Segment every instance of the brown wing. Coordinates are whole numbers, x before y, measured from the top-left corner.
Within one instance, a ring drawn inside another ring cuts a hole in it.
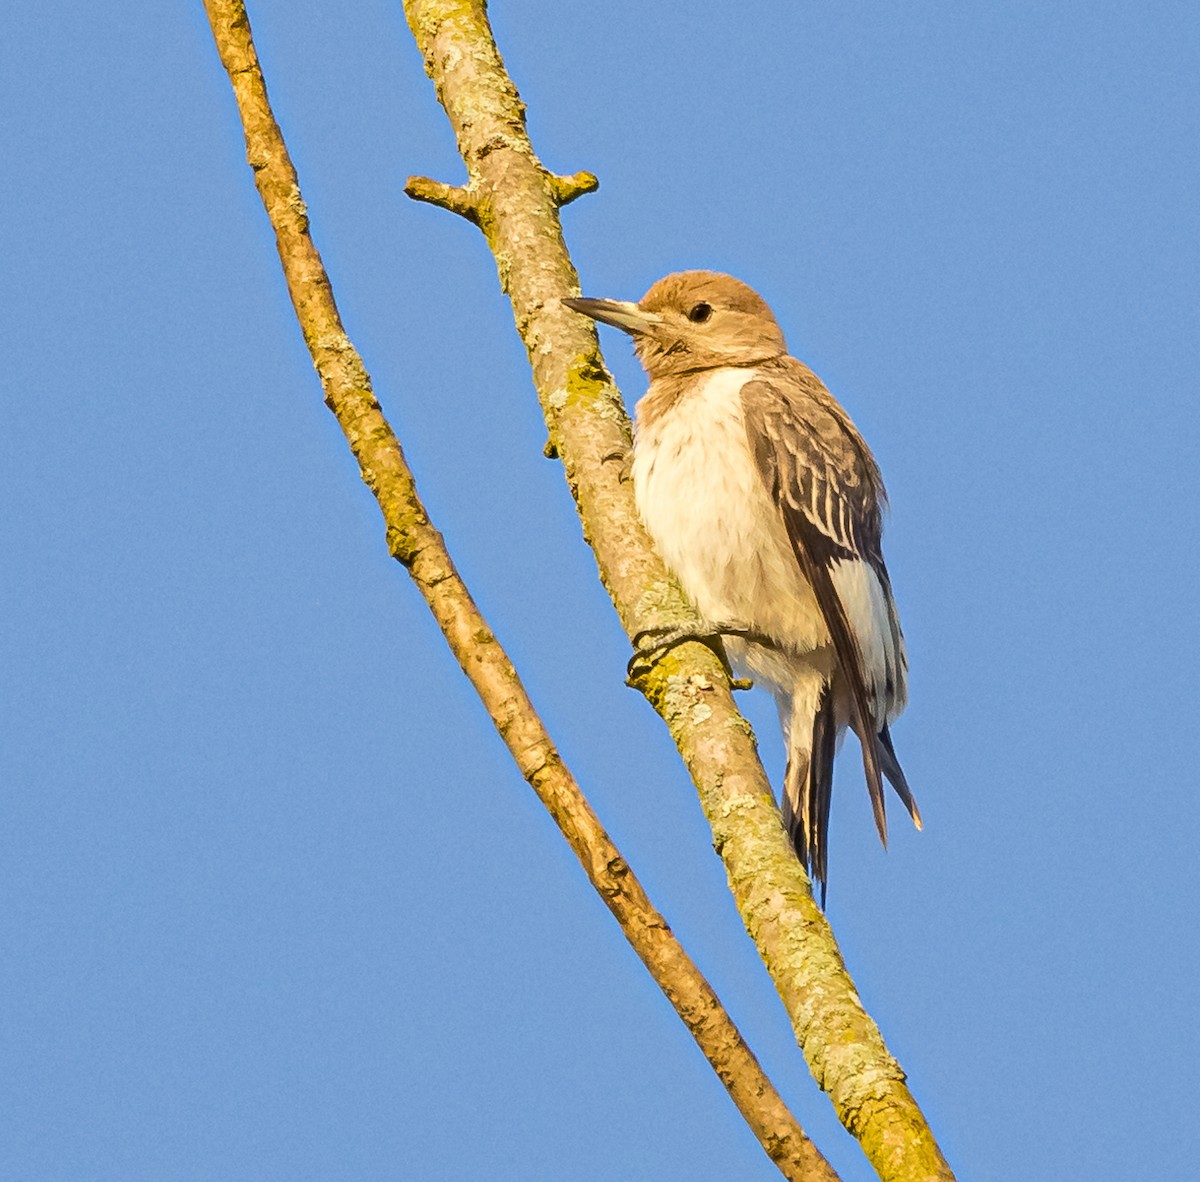
[[[886,722],[873,707],[873,684],[848,610],[835,585],[835,565],[862,562],[878,580],[894,619],[889,582],[881,548],[882,516],[885,494],[878,467],[847,417],[813,373],[789,358],[776,372],[745,384],[741,393],[748,441],[764,484],[779,510],[800,569],[813,588],[849,691],[853,725],[861,741],[865,777],[879,834],[886,845],[886,818],[882,781],[885,772],[915,817],[915,806],[889,743],[880,736],[886,734]],[[811,786],[813,823],[828,817],[828,783]],[[809,834],[809,848],[824,851],[824,833]]]

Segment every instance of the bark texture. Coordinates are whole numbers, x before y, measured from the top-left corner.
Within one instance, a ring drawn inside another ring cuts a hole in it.
[[[280,130],[272,113],[241,0],[204,0],[218,50],[232,83],[245,133],[248,160],[273,229],[290,296],[330,407],[345,433],[364,480],[378,500],[385,522],[390,553],[407,568],[522,773],[555,819],[594,885],[649,971],[678,1012],[769,1156],[787,1178],[812,1182],[838,1182],[834,1172],[787,1109],[703,975],[687,955],[604,830],[551,741],[508,658],[473,601],[418,496],[411,471],[375,397],[363,362],[344,331],[326,272],[309,234],[307,211]],[[560,180],[553,191],[560,202],[588,186]]]
[[[558,207],[596,184],[590,173],[558,178],[539,163],[526,131],[523,105],[496,48],[483,0],[405,0],[406,15],[467,167],[468,182],[459,188],[423,178],[409,180],[408,195],[444,207],[474,222],[487,238],[528,354],[549,434],[548,452],[560,456],[602,579],[630,637],[651,627],[695,622],[690,607],[653,550],[636,514],[631,485],[624,477],[631,442],[628,416],[600,355],[594,327],[561,305],[561,297],[579,295],[578,279],[563,240]],[[807,878],[787,840],[750,728],[734,705],[728,681],[716,656],[701,644],[686,644],[639,668],[633,681],[664,719],[693,779],[740,913],[781,996],[814,1077],[830,1097],[843,1124],[858,1139],[880,1177],[891,1182],[946,1182],[954,1177],[876,1024],[866,1013]]]

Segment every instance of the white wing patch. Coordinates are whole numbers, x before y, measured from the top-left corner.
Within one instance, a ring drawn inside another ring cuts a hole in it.
[[[894,720],[904,708],[907,696],[906,678],[907,663],[903,640],[891,596],[869,564],[859,560],[839,560],[830,565],[830,573],[835,590],[844,608],[862,656],[863,672],[872,701],[872,712],[877,726]]]

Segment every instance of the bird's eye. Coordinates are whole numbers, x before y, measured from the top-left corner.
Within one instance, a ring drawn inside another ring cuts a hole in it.
[[[697,323],[704,323],[711,317],[713,309],[711,305],[706,302],[699,302],[691,307],[686,314],[690,322]]]

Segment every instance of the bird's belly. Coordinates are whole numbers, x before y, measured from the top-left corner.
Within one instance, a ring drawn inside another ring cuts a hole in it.
[[[717,370],[699,390],[684,396],[674,408],[652,424],[640,427],[632,470],[639,513],[658,550],[703,618],[714,625],[742,628],[767,636],[780,648],[805,653],[828,643],[828,633],[811,588],[801,573],[779,515],[769,497],[749,451],[738,392],[746,377],[744,371]]]

